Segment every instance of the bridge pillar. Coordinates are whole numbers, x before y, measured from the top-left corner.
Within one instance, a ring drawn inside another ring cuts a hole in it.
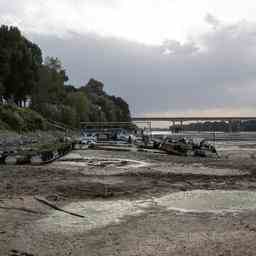
[[[201,124],[199,120],[197,120],[197,128],[198,126],[197,132],[199,132],[200,134],[201,130]]]
[[[235,124],[235,131],[237,132],[241,132],[242,128],[242,122],[243,121],[239,120],[235,122],[236,126]]]
[[[151,121],[148,123],[149,127],[150,138],[151,140],[153,136],[152,135],[152,122]]]
[[[237,131],[240,132],[242,131],[242,122],[243,121],[239,120],[237,126]]]
[[[233,132],[232,125],[233,121],[231,120],[229,120],[228,123],[228,132],[231,133]]]
[[[182,119],[180,122],[180,131],[183,132],[183,128],[184,128]]]

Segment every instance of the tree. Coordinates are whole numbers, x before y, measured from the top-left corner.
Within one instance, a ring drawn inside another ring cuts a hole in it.
[[[0,28],[0,81],[2,82],[4,89],[4,96],[7,100],[12,99],[19,105],[21,105],[21,101],[25,99],[29,95],[30,95],[37,81],[38,77],[38,70],[42,63],[42,54],[40,48],[22,36],[18,28],[14,27],[2,26]]]
[[[63,81],[63,83],[68,81],[69,78],[68,77],[66,74],[66,72],[62,65],[61,61],[57,58],[51,57],[47,56],[44,62],[44,65],[48,67],[53,73],[53,78],[62,79]]]
[[[119,121],[130,122],[131,120],[129,108],[129,106],[121,97],[117,97],[113,96],[111,97],[117,108],[117,118]]]
[[[66,71],[58,58],[51,57],[47,57],[43,64],[41,49],[35,44],[24,37],[17,27],[9,27],[4,25],[0,27],[0,104],[3,97],[8,101],[13,101],[20,107],[27,96],[31,97],[32,101],[31,107],[41,113],[47,118],[66,123],[77,127],[81,121],[129,121],[130,117],[129,106],[122,98],[108,95],[104,90],[104,83],[91,78],[85,87],[77,88],[71,85],[64,85],[69,80]]]
[[[96,114],[95,115],[91,117],[92,121],[99,121],[97,116],[101,116],[101,119],[107,121],[114,121],[118,122],[122,121],[124,122],[128,122],[131,120],[130,115],[129,107],[128,105],[122,98],[113,96],[109,96],[104,90],[104,85],[103,83],[92,78],[93,79],[90,79],[86,86],[83,87],[79,90],[86,94],[88,98],[94,107],[92,111]],[[98,107],[100,107],[100,110],[98,110]]]
[[[33,91],[32,104],[34,107],[39,104],[49,103],[50,104],[60,104],[64,102],[66,97],[66,93],[64,84],[68,78],[65,71],[62,67],[60,59],[55,58],[47,57],[43,66],[39,69],[38,76],[38,81]]]
[[[60,60],[57,58],[47,56],[45,59],[44,64],[46,66],[53,70],[57,71],[55,72],[60,72],[62,68],[62,64]]]
[[[71,85],[65,85],[64,88],[66,93],[71,93],[79,91],[78,90],[78,89]]]
[[[89,114],[91,106],[91,104],[85,94],[81,92],[72,92],[68,94],[67,95],[67,102],[66,100],[67,105],[71,106],[76,112],[77,114],[77,118],[76,123],[78,127],[80,124],[80,122],[89,121]]]
[[[85,91],[92,94],[101,95],[106,93],[103,91],[104,85],[103,83],[94,79],[90,79],[86,86],[84,88]]]
[[[0,105],[2,103],[4,94],[4,87],[1,81],[0,84]]]

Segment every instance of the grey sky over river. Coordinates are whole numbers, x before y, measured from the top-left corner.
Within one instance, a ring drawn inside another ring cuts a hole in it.
[[[191,3],[187,1],[154,1],[150,0],[132,1],[121,0],[117,1],[85,1],[46,1],[16,0],[10,1],[2,0],[0,4],[0,22],[9,25],[17,25],[30,39],[39,44],[45,55],[55,56],[60,58],[68,72],[70,83],[77,85],[83,85],[92,77],[104,82],[106,91],[121,96],[129,103],[133,114],[173,115],[177,114],[198,115],[256,115],[255,97],[256,93],[256,21],[255,17],[256,4],[251,1],[224,1],[198,1]]]

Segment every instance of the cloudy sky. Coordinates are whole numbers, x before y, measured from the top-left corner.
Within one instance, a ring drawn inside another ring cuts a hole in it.
[[[121,96],[129,102],[131,111],[135,115],[220,115],[256,115],[256,1],[248,0],[196,0],[192,1],[178,0],[57,0],[0,0],[0,23],[19,26],[25,35],[41,47],[45,56],[59,57],[67,70],[70,78],[70,82],[78,86],[83,85],[92,77],[104,82],[105,88],[109,93]]]

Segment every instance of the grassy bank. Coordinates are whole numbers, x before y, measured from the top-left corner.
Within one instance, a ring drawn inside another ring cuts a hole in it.
[[[39,130],[46,130],[47,128],[47,122],[41,115],[34,111],[28,108],[21,108],[11,105],[0,105],[0,130],[4,130],[20,132],[27,132]]]

